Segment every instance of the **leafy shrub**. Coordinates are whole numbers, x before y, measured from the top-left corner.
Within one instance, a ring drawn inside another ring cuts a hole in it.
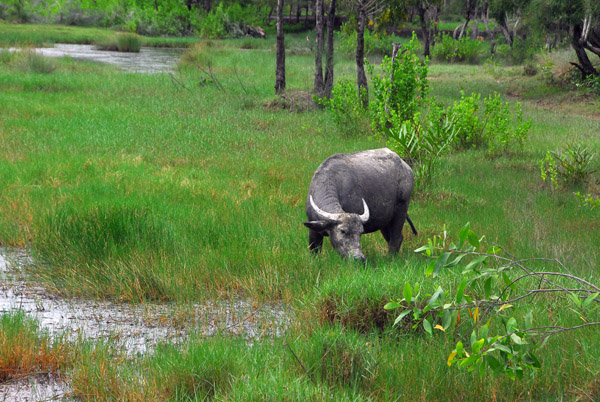
[[[206,38],[223,38],[227,36],[226,24],[228,23],[228,16],[226,15],[222,2],[217,7],[213,7],[211,11],[200,21],[199,29],[199,33],[201,37]]]
[[[592,76],[588,76],[585,82],[590,91],[600,97],[600,75],[590,75]]]
[[[403,157],[405,161],[411,165],[415,171],[417,186],[423,188],[428,187],[432,182],[441,156],[451,147],[457,132],[454,116],[448,116],[443,109],[432,102],[425,113],[416,112],[412,119],[401,121],[393,121],[387,135],[388,140],[387,145]]]
[[[465,36],[458,40],[453,39],[450,35],[442,34],[436,39],[436,43],[432,51],[433,58],[439,61],[476,63],[481,49],[481,42],[469,38]]]
[[[365,56],[374,55],[391,55],[393,44],[397,41],[396,36],[365,30],[364,35],[364,52]],[[346,23],[342,26],[338,40],[341,53],[350,56],[354,55],[356,51],[357,39],[357,33],[355,24],[351,21]]]
[[[486,121],[484,126],[489,155],[494,156],[504,153],[512,153],[516,151],[522,151],[526,139],[531,125],[531,120],[524,121],[523,119],[521,106],[519,102],[516,103],[514,115],[512,115],[508,102],[503,102],[500,95],[496,93],[484,99]]]
[[[410,43],[405,46],[392,65],[392,59],[386,56],[381,63],[381,73],[373,75],[374,69],[372,65],[367,66],[372,77],[374,100],[371,104],[372,126],[375,132],[388,140],[387,145],[403,157],[414,169],[420,186],[425,187],[431,183],[439,158],[450,146],[456,133],[453,117],[446,115],[445,111],[435,103],[435,98],[428,97],[429,89],[427,77],[428,71],[428,59],[421,62],[415,52],[418,40],[414,32]]]
[[[392,58],[385,56],[380,65],[381,73],[375,74],[373,65],[367,63],[367,69],[372,78],[373,86],[374,101],[371,106],[374,124],[374,128],[380,133],[385,132],[391,118],[401,122],[412,119],[414,115],[427,98],[429,91],[429,83],[427,79],[428,71],[428,59],[421,62],[416,54],[418,40],[414,31],[411,41],[400,51],[394,64],[392,66]]]
[[[523,378],[524,370],[539,369],[542,365],[535,355],[545,344],[548,337],[587,326],[599,326],[600,322],[594,319],[598,308],[599,287],[575,275],[557,259],[551,268],[544,266],[544,272],[536,271],[534,263],[540,258],[518,259],[494,245],[485,246],[485,236],[479,237],[466,224],[459,232],[456,243],[448,241],[445,229],[442,236],[434,236],[428,240],[428,244],[416,250],[431,259],[425,271],[425,276],[436,276],[443,270],[451,268],[456,271],[456,279],[461,283],[454,289],[444,289],[439,285],[435,291],[429,292],[418,283],[405,282],[401,299],[391,300],[384,309],[402,309],[394,324],[410,319],[415,323],[412,328],[422,328],[429,337],[446,336],[456,342],[454,350],[448,355],[447,364],[470,371],[477,369],[482,376],[488,367],[493,373],[505,375],[512,379]],[[552,316],[541,318],[535,316],[530,309],[534,297],[536,303],[548,303],[547,308],[569,311],[585,323],[581,326],[579,319],[575,325],[556,326]],[[540,298],[541,293],[556,295],[562,293],[565,297]],[[515,312],[524,307],[523,319]],[[553,306],[556,302],[568,304],[560,307]],[[549,272],[553,279],[546,279]]]
[[[580,199],[583,204],[587,206],[592,210],[596,208],[600,207],[600,197],[596,196],[591,195],[593,194],[582,194],[578,192],[574,195],[579,199]]]
[[[587,147],[583,147],[578,144],[567,143],[563,149],[554,151],[547,151],[545,158],[540,161],[540,169],[541,177],[544,182],[550,182],[555,190],[564,185],[573,185],[585,183],[593,171],[591,163],[595,155],[589,151]]]
[[[354,81],[350,79],[340,79],[334,86],[332,90],[331,99],[314,97],[317,103],[325,107],[331,112],[335,123],[346,135],[354,135],[368,130],[368,114],[363,106]]]
[[[524,75],[529,76],[534,76],[538,74],[539,70],[539,69],[538,65],[537,65],[531,61],[527,61],[524,65],[523,67],[523,71]]]
[[[265,6],[259,6],[249,5],[244,7],[237,3],[225,7],[221,1],[217,7],[213,7],[210,12],[199,21],[198,26],[198,32],[202,38],[212,38],[241,37],[247,36],[248,25],[257,25],[265,21],[264,16],[267,12]]]
[[[457,148],[462,149],[471,147],[476,148],[483,146],[487,147],[489,156],[495,156],[521,151],[527,138],[531,124],[530,120],[523,120],[521,105],[517,102],[513,114],[508,103],[504,102],[499,94],[495,93],[483,100],[484,108],[480,111],[480,94],[472,94],[468,98],[461,90],[461,100],[455,101],[448,113],[454,115],[458,131],[455,144]]]

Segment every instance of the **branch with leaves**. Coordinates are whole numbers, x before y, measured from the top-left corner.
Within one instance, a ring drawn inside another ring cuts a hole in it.
[[[403,298],[386,303],[385,309],[403,309],[394,322],[394,326],[409,324],[412,329],[422,328],[430,336],[434,336],[434,330],[460,338],[465,328],[459,328],[467,321],[472,328],[469,340],[458,340],[447,361],[448,366],[454,365],[471,371],[477,369],[482,375],[488,367],[495,373],[502,373],[513,379],[522,377],[524,370],[540,368],[541,364],[535,354],[551,337],[568,331],[600,326],[600,287],[571,273],[565,265],[556,259],[540,258],[518,259],[495,245],[491,245],[483,252],[485,237],[479,238],[467,224],[459,231],[457,243],[449,242],[446,233],[428,239],[428,244],[415,250],[431,259],[425,270],[426,277],[437,277],[443,270],[462,267],[462,279],[455,291],[445,290],[439,285],[433,294],[425,292],[419,284],[406,282],[403,289]],[[529,310],[518,323],[516,314],[510,315],[509,311],[516,312],[519,307],[530,305],[534,300],[541,302],[539,296],[544,294],[551,295],[564,295],[565,306],[582,320],[581,324],[569,326],[555,325],[533,326],[533,314]],[[540,262],[548,264],[558,270],[537,271],[530,266]]]

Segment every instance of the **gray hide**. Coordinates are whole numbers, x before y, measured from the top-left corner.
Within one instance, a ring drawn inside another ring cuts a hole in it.
[[[311,181],[306,203],[306,212],[308,221],[303,224],[309,228],[309,248],[315,252],[320,252],[324,236],[329,236],[333,248],[346,258],[351,257],[366,262],[360,243],[360,236],[364,233],[369,233],[380,230],[388,244],[390,254],[397,253],[403,240],[402,230],[406,219],[414,180],[412,169],[396,154],[386,148],[346,154],[336,154],[328,158],[318,167]]]

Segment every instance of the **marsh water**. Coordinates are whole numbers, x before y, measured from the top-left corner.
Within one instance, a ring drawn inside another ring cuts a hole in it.
[[[124,70],[129,72],[148,73],[158,73],[172,71],[176,66],[177,62],[184,50],[177,48],[164,48],[142,47],[138,53],[99,50],[93,45],[67,44],[55,44],[54,47],[36,48],[34,52],[50,57],[59,57],[68,56],[73,58],[107,63],[115,65]]]
[[[258,306],[252,300],[242,299],[230,301],[210,301],[200,304],[187,304],[149,303],[136,305],[84,299],[66,299],[51,293],[29,280],[27,271],[35,268],[35,263],[25,250],[20,249],[14,250],[0,249],[0,314],[21,311],[37,320],[41,329],[53,336],[61,335],[71,339],[103,340],[110,339],[113,344],[121,346],[132,356],[149,352],[158,344],[166,342],[177,343],[183,340],[191,333],[209,336],[218,332],[243,337],[251,341],[264,336],[281,336],[290,323],[290,316],[282,304]],[[34,379],[0,384],[0,400],[27,401],[53,398],[68,394],[67,385],[55,382],[51,379]]]

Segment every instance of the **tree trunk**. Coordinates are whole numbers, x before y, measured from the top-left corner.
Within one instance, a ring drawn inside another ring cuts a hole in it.
[[[465,23],[461,26],[457,39],[461,39],[462,38],[469,23],[472,17],[476,1],[477,0],[467,0],[466,5],[466,19]]]
[[[360,0],[357,5],[358,9],[357,34],[356,64],[357,70],[357,84],[360,98],[365,109],[368,108],[368,87],[364,64],[364,34],[366,19],[366,13],[364,0]]]
[[[315,33],[316,37],[315,46],[315,72],[313,93],[321,96],[324,90],[324,84],[322,62],[323,49],[324,45],[323,42],[324,38],[323,31],[323,10],[324,12],[323,0],[316,0],[315,9],[316,14],[315,17]]]
[[[427,11],[426,6],[423,2],[419,2],[418,9],[417,9],[421,24],[422,36],[424,43],[424,56],[430,57],[430,40],[431,36],[430,35],[429,22],[427,19]]]
[[[278,0],[277,5],[277,21],[276,28],[277,32],[276,41],[276,78],[275,89],[277,94],[278,94],[285,90],[286,85],[285,72],[285,46],[284,42],[283,19],[283,14],[284,0]]]
[[[501,31],[505,37],[507,43],[511,48],[513,45],[513,38],[506,24],[506,20],[505,19],[501,21],[498,21],[498,26],[500,27]]]
[[[571,63],[579,69],[582,75],[582,79],[586,79],[587,77],[599,74],[598,70],[595,69],[588,56],[585,49],[584,44],[585,40],[582,36],[583,32],[581,24],[577,24],[571,28],[572,34],[572,45],[575,51],[578,58],[579,63]]]
[[[330,0],[330,5],[327,17],[327,38],[326,61],[325,71],[324,88],[324,96],[330,99],[332,91],[334,78],[334,34],[336,11],[336,0]]]

